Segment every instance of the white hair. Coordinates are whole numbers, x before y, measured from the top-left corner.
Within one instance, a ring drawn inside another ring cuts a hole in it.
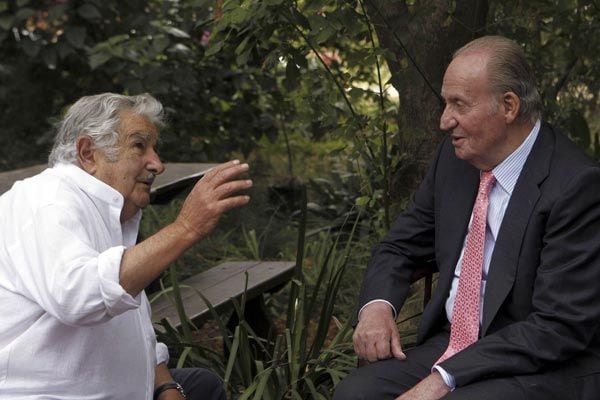
[[[49,156],[48,164],[51,167],[59,163],[68,163],[78,165],[76,144],[77,138],[84,135],[90,137],[96,147],[103,151],[108,161],[116,161],[118,154],[118,130],[122,111],[129,110],[136,114],[147,117],[153,124],[160,126],[164,124],[164,114],[162,104],[149,94],[145,94],[134,96],[127,96],[111,93],[104,93],[96,95],[82,97],[70,107],[59,124],[53,147]]]

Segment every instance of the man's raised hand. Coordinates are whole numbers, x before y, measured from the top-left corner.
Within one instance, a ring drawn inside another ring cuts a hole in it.
[[[241,195],[237,193],[252,186],[252,181],[238,179],[241,175],[249,170],[248,164],[242,164],[237,160],[233,160],[210,169],[201,180],[197,182],[186,199],[175,222],[182,226],[197,240],[205,237],[212,232],[224,212],[247,204],[251,198],[247,195]]]

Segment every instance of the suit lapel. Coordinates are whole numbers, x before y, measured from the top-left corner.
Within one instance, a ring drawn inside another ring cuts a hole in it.
[[[438,283],[445,293],[449,292],[454,273],[463,245],[478,188],[480,175],[479,171],[466,162],[460,161],[458,165],[456,173],[450,175],[458,179],[448,179],[445,183],[444,194],[440,196],[442,203],[438,236],[442,254],[437,258],[444,263],[439,267],[440,274]]]
[[[515,278],[524,235],[532,212],[535,207],[540,196],[539,184],[548,176],[552,152],[554,148],[554,136],[552,131],[544,124],[518,179],[508,205],[500,228],[492,257],[486,286],[483,317],[481,334],[484,335],[512,287]]]

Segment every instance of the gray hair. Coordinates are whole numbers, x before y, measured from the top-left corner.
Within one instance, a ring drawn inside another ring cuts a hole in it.
[[[527,61],[525,53],[521,47],[512,40],[499,36],[484,36],[468,43],[454,53],[453,59],[468,52],[483,52],[489,55],[487,62],[488,79],[493,93],[502,94],[509,92],[515,93],[520,98],[520,107],[517,119],[521,121],[534,123],[541,118],[543,106],[533,73]]]
[[[49,156],[48,164],[51,167],[59,163],[68,163],[78,165],[76,143],[78,137],[85,135],[91,138],[95,146],[102,150],[108,161],[116,161],[118,156],[118,130],[122,111],[130,110],[136,114],[147,117],[155,125],[160,126],[164,125],[164,114],[162,104],[149,94],[145,94],[134,96],[127,96],[111,93],[104,93],[97,95],[82,97],[70,107],[59,124],[53,147]]]

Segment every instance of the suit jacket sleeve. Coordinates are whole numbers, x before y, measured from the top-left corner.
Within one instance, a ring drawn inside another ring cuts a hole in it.
[[[440,155],[441,146],[426,176],[415,193],[407,209],[401,213],[384,239],[374,248],[370,262],[366,271],[359,300],[359,309],[370,301],[377,299],[388,300],[398,311],[408,295],[413,271],[420,264],[434,259],[435,220],[434,215],[434,182],[435,172]]]

